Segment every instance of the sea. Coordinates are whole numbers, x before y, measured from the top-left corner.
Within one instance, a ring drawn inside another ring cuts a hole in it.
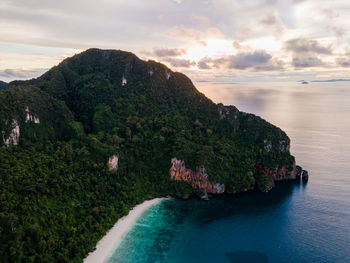
[[[278,263],[282,262],[301,263],[322,263],[329,262],[350,263],[350,82],[312,82],[305,84],[291,82],[227,83],[197,82],[195,87],[216,103],[221,102],[227,105],[235,105],[239,110],[256,114],[284,130],[292,140],[291,151],[296,158],[297,163],[309,172],[309,179],[308,183],[298,182],[281,183],[269,193],[250,192],[233,196],[225,195],[214,197],[207,202],[192,198],[188,200],[166,199],[147,210],[136,222],[109,259],[108,263]]]

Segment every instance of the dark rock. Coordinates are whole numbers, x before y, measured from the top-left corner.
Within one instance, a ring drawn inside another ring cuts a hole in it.
[[[303,182],[304,181],[308,181],[309,177],[308,172],[306,170],[302,170],[302,174],[301,174]]]
[[[275,187],[275,183],[274,180],[271,180],[267,186],[267,192],[271,190],[271,189]]]
[[[302,167],[298,165],[296,165],[296,179],[300,179],[300,178],[302,174]]]
[[[206,190],[204,188],[202,194],[200,197],[202,200],[209,200],[208,194]]]

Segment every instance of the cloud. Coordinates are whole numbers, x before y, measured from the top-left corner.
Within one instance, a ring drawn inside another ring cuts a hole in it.
[[[239,36],[245,36],[250,34],[251,32],[252,34],[252,29],[247,27],[243,27],[245,28],[242,28],[236,31],[236,34]]]
[[[339,17],[340,15],[339,13],[333,10],[329,9],[324,9],[323,12],[325,16],[329,19],[334,19]]]
[[[192,66],[195,66],[196,64],[195,62],[187,59],[168,58],[167,58],[163,60],[171,64],[171,66],[176,67],[188,68]]]
[[[172,48],[157,48],[155,49],[154,49],[153,53],[145,52],[143,52],[144,54],[157,57],[162,61],[169,63],[171,66],[175,67],[186,68],[190,68],[191,66],[195,66],[196,64],[195,62],[188,59],[180,58],[175,58],[186,54],[188,52],[184,49]]]
[[[303,68],[314,67],[323,66],[325,63],[323,61],[316,57],[308,57],[302,58],[294,57],[292,63],[294,67],[299,68]]]
[[[223,38],[224,36],[223,32],[218,28],[216,27],[209,27],[204,30],[200,30],[191,28],[192,27],[179,26],[175,26],[171,28],[166,32],[166,36],[176,39],[180,39],[178,38],[184,39],[188,39],[192,40],[203,41],[202,39],[213,38]]]
[[[335,36],[338,38],[342,38],[344,36],[345,32],[346,31],[342,28],[335,26],[327,26],[327,27],[330,31],[334,32]]]
[[[240,53],[236,55],[232,56],[229,57],[229,68],[242,69],[250,68],[260,64],[264,64],[268,62],[272,57],[272,56],[264,51],[256,51],[252,53]]]
[[[4,80],[14,80],[12,79],[20,80],[29,79],[40,76],[42,74],[48,70],[49,69],[3,69],[1,70],[0,71],[0,78],[2,78]]]
[[[338,58],[337,60],[337,64],[342,67],[346,68],[350,67],[350,59],[348,58]]]
[[[208,27],[209,26],[211,22],[209,18],[206,16],[198,15],[200,16],[194,16],[194,18],[198,25],[205,27]]]
[[[295,53],[308,53],[321,54],[325,54],[329,55],[332,54],[332,50],[330,46],[322,46],[318,41],[314,40],[310,40],[303,38],[296,38],[298,39],[293,39],[286,42],[285,45],[286,49]]]
[[[101,1],[89,0],[62,0],[58,1],[36,0],[3,0],[0,5],[0,23],[2,27],[0,38],[1,69],[17,69],[48,68],[58,63],[61,58],[91,47],[126,50],[141,55],[183,67],[183,71],[194,70],[192,59],[197,62],[198,72],[208,74],[215,71],[221,71],[226,74],[250,75],[257,71],[273,71],[285,70],[291,72],[297,67],[321,65],[323,71],[327,70],[329,61],[334,61],[334,65],[345,71],[349,68],[349,59],[345,55],[350,36],[349,30],[350,12],[348,0],[324,0],[320,7],[320,1],[312,0],[303,1],[297,0],[253,0],[249,1],[235,0],[153,0],[146,1],[132,0],[105,0]],[[225,45],[213,48],[211,41],[229,41],[230,48]],[[184,49],[188,50],[186,56],[180,52]],[[204,56],[211,56],[213,59],[200,59]],[[256,50],[264,50],[265,53],[256,53]],[[274,74],[270,72],[258,76]],[[21,74],[19,70],[15,78]],[[297,70],[299,75],[303,70]],[[338,56],[345,57],[337,60]],[[141,52],[147,50],[148,54]]]
[[[230,56],[224,56],[217,58],[205,57],[200,60],[197,64],[198,68],[200,69],[204,69],[221,68],[229,68],[227,67],[228,63],[228,57]]]
[[[283,61],[275,59],[272,59],[267,63],[260,65],[258,65],[254,66],[254,70],[257,71],[283,71],[284,69],[284,65],[285,63]]]
[[[162,49],[155,49],[154,51],[154,55],[156,55],[158,57],[171,57],[180,56],[186,54],[186,50],[184,49],[179,49],[175,48],[171,49],[166,48]]]
[[[198,68],[201,69],[210,69],[212,68],[208,65],[206,61],[202,60],[200,60],[197,65],[198,65]]]
[[[274,14],[270,14],[272,15],[269,15],[260,20],[261,23],[265,25],[271,25],[276,24],[277,20]]]
[[[272,57],[272,55],[263,50],[258,50],[253,52],[242,52],[235,55],[228,55],[217,58],[213,58],[205,57],[200,60],[197,65],[200,69],[223,68],[228,69],[249,70],[260,71],[266,71],[283,70],[284,63],[283,62]]]
[[[236,40],[234,42],[233,40],[232,46],[236,49],[240,49],[241,47],[240,43]]]

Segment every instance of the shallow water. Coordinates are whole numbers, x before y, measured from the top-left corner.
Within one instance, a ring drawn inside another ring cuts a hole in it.
[[[172,199],[163,201],[144,213],[115,251],[108,263],[134,263],[157,262],[161,263],[214,262],[218,263],[243,262],[247,263],[284,262],[350,262],[350,81],[337,83],[311,83],[305,86],[297,83],[248,83],[242,84],[196,83],[197,88],[215,102],[235,105],[241,110],[257,114],[286,131],[292,141],[292,154],[296,156],[297,162],[310,172],[310,181],[306,184],[283,183],[268,194],[256,193],[242,194],[238,196],[220,196],[207,202],[192,199],[185,201]]]

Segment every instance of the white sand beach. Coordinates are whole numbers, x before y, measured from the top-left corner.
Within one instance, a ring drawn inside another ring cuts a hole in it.
[[[165,198],[157,198],[145,201],[142,203],[136,206],[129,211],[129,214],[119,219],[115,224],[99,242],[97,243],[96,248],[93,252],[90,252],[88,256],[84,259],[84,263],[102,263],[106,262],[112,254],[115,249],[120,243],[123,238],[127,233],[136,221],[139,216],[145,211],[152,206]]]

